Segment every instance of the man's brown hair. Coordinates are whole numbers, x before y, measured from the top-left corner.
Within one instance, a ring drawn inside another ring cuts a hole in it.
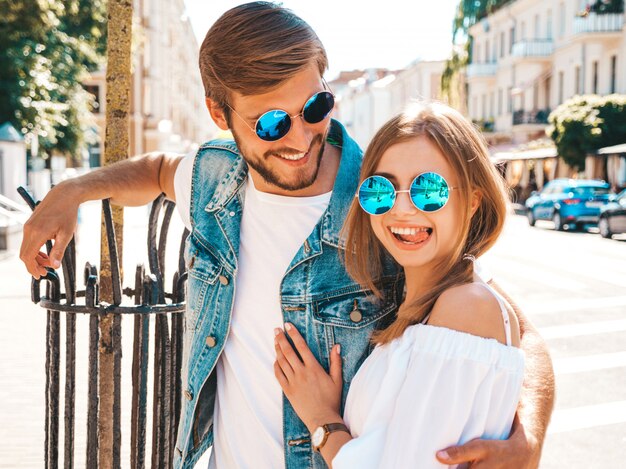
[[[222,15],[209,30],[200,49],[199,64],[206,96],[214,101],[227,112],[226,104],[229,103],[230,92],[235,91],[244,95],[260,94],[271,91],[310,65],[316,65],[322,76],[328,65],[325,50],[320,40],[310,26],[290,10],[271,2],[258,1],[245,4],[233,8]]]

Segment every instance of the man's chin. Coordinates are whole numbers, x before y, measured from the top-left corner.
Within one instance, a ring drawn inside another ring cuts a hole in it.
[[[255,164],[249,165],[263,178],[265,182],[282,190],[295,191],[302,190],[307,188],[314,184],[318,176],[324,147],[322,144],[317,150],[313,144],[306,155],[299,160],[293,161],[274,155],[269,155],[265,161],[269,159],[274,160],[273,168],[259,167]]]

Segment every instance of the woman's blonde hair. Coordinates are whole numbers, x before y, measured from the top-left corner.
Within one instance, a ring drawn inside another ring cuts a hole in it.
[[[401,335],[408,326],[421,322],[431,310],[439,295],[450,287],[471,282],[473,278],[473,265],[469,256],[479,257],[493,245],[503,228],[507,210],[508,195],[505,183],[501,175],[489,158],[485,142],[480,132],[457,111],[443,104],[420,102],[413,105],[406,111],[387,122],[374,136],[365,153],[360,178],[360,182],[374,173],[384,153],[392,146],[419,137],[426,137],[442,152],[457,175],[461,208],[456,244],[451,256],[433,270],[435,278],[429,279],[435,287],[412,303],[402,305],[394,322],[385,329],[375,333],[372,340],[377,343],[386,343]],[[351,205],[343,230],[347,240],[345,262],[348,273],[360,284],[370,289],[380,298],[381,294],[376,281],[381,277],[384,249],[371,228],[369,215],[363,211],[356,200]],[[472,216],[472,195],[475,190],[479,193],[478,207]]]

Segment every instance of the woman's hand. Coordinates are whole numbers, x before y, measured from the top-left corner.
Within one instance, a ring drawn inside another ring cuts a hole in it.
[[[340,407],[342,387],[342,366],[339,343],[332,348],[330,358],[330,374],[326,372],[313,355],[303,338],[292,324],[286,323],[285,328],[296,349],[289,343],[284,331],[275,328],[275,346],[277,357],[274,367],[275,374],[286,396],[301,419],[311,433],[320,425],[329,423],[342,422],[340,414]]]

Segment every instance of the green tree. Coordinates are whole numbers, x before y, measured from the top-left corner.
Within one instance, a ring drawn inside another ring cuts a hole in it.
[[[54,150],[63,154],[75,156],[80,148],[84,146],[88,128],[91,123],[90,105],[92,97],[81,87],[81,81],[87,72],[97,69],[103,62],[106,45],[106,0],[23,0],[16,2],[9,0],[0,0],[0,58],[0,122],[9,121],[24,133],[33,132],[38,135],[41,149],[48,155]]]
[[[591,95],[576,96],[565,102],[555,109],[549,116],[550,127],[546,131],[555,143],[559,154],[567,164],[579,170],[585,170],[585,156],[603,147],[626,143],[626,95],[613,94],[605,96]]]

